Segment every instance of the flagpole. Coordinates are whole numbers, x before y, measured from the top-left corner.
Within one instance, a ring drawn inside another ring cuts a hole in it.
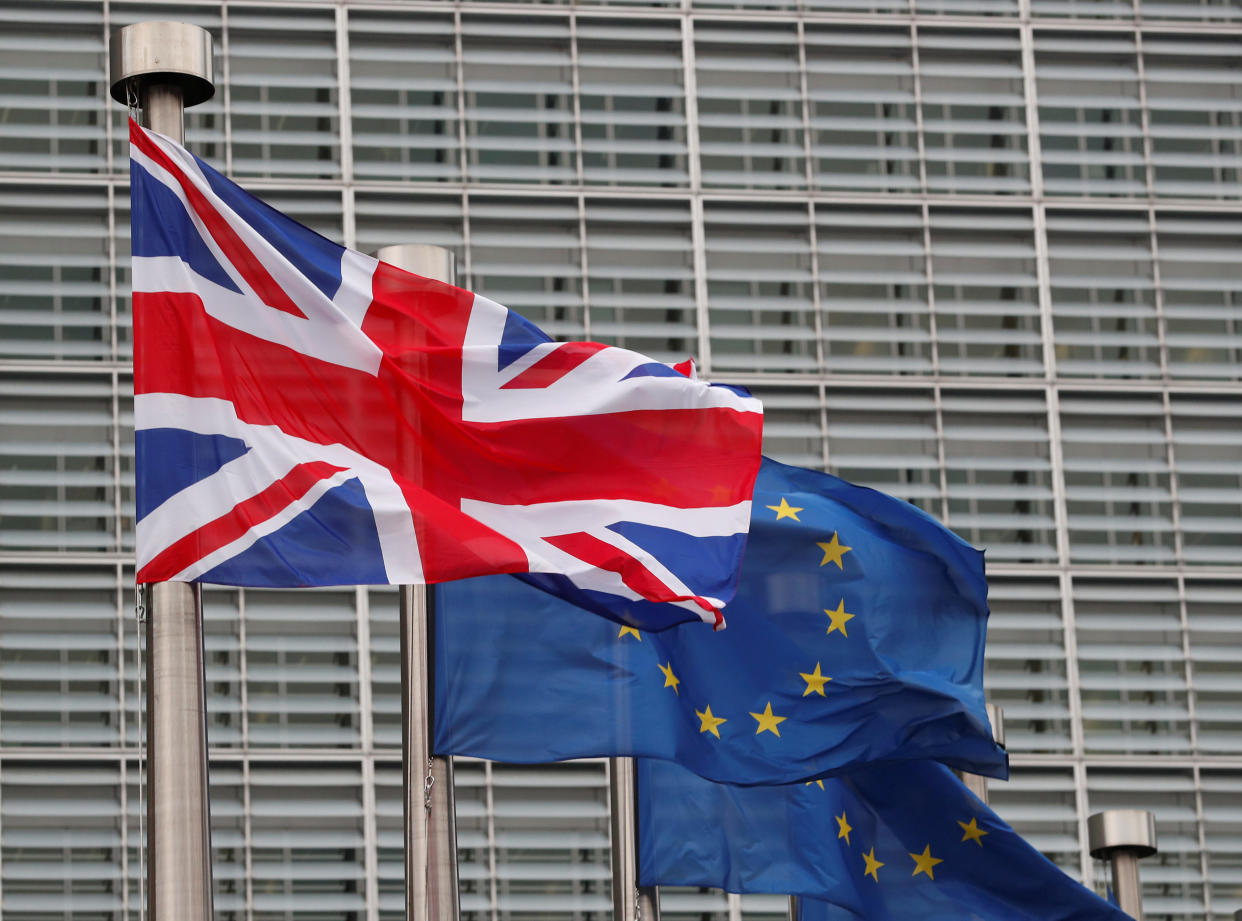
[[[609,758],[610,827],[611,831],[613,921],[659,921],[660,913],[657,887],[640,887],[638,881],[637,854],[637,783],[635,760],[628,757]]]
[[[405,849],[406,921],[456,921],[459,915],[455,812],[452,758],[433,757],[431,678],[434,666],[432,636],[434,609],[427,587],[420,585],[403,585],[400,589],[400,627],[403,789]],[[377,252],[377,259],[412,273],[443,282],[456,283],[455,254],[446,248],[422,244],[387,245]]]
[[[211,921],[213,910],[201,593],[198,584],[174,582],[152,584],[145,588],[147,664],[146,674],[148,826],[147,855],[147,904],[151,921]],[[111,96],[124,105],[141,108],[147,128],[183,142],[183,108],[205,102],[214,94],[211,34],[200,27],[181,22],[149,21],[128,25],[114,34],[111,49]]]
[[[1119,909],[1138,921],[1143,920],[1141,883],[1139,877],[1138,860],[1156,853],[1158,849],[1154,814],[1148,810],[1130,809],[1114,809],[1092,814],[1088,820],[1088,843],[1091,856],[1100,859],[1108,859],[1111,864],[1113,889]]]

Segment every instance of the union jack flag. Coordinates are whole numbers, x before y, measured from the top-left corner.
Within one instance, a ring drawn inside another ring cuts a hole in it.
[[[702,382],[636,353],[592,343],[556,343],[528,321],[483,296],[411,274],[331,242],[256,199],[169,139],[131,123],[138,579],[257,586],[430,583],[492,573],[514,572],[621,621],[655,630],[696,617],[720,625],[720,608],[733,595],[759,460],[762,407],[746,393]]]

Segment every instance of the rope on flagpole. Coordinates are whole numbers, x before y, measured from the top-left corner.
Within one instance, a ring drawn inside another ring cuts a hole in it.
[[[137,627],[137,687],[138,691],[137,710],[138,764],[139,770],[138,783],[139,819],[138,842],[139,878],[139,921],[145,921],[146,892],[145,799],[146,772],[145,743],[142,718],[144,709],[143,696],[147,689],[145,685],[144,652],[147,612],[143,598],[141,585],[135,582],[135,615]]]

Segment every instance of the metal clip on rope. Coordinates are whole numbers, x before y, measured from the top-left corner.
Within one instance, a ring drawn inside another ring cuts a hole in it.
[[[426,765],[426,773],[424,783],[424,800],[425,810],[430,813],[432,806],[432,790],[435,783],[435,779],[432,770],[432,760],[429,758]]]

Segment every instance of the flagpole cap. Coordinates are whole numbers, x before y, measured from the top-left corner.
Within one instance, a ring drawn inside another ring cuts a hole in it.
[[[1115,809],[1092,814],[1088,820],[1088,836],[1089,850],[1092,857],[1105,858],[1115,851],[1129,852],[1140,858],[1150,856],[1157,852],[1157,842],[1154,813],[1138,809]]]
[[[1003,748],[1005,747],[1005,740],[1004,717],[1003,709],[999,704],[988,703],[985,705],[988,719],[990,723],[993,737],[996,744]]]
[[[456,257],[453,251],[444,247],[429,244],[410,243],[387,245],[377,250],[376,259],[414,274],[450,284],[456,284]]]
[[[113,34],[110,51],[112,85],[110,94],[120,104],[129,104],[128,91],[154,85],[175,85],[181,89],[184,107],[188,107],[205,102],[214,96],[212,37],[208,31],[196,25],[172,21],[144,21],[123,27]]]

